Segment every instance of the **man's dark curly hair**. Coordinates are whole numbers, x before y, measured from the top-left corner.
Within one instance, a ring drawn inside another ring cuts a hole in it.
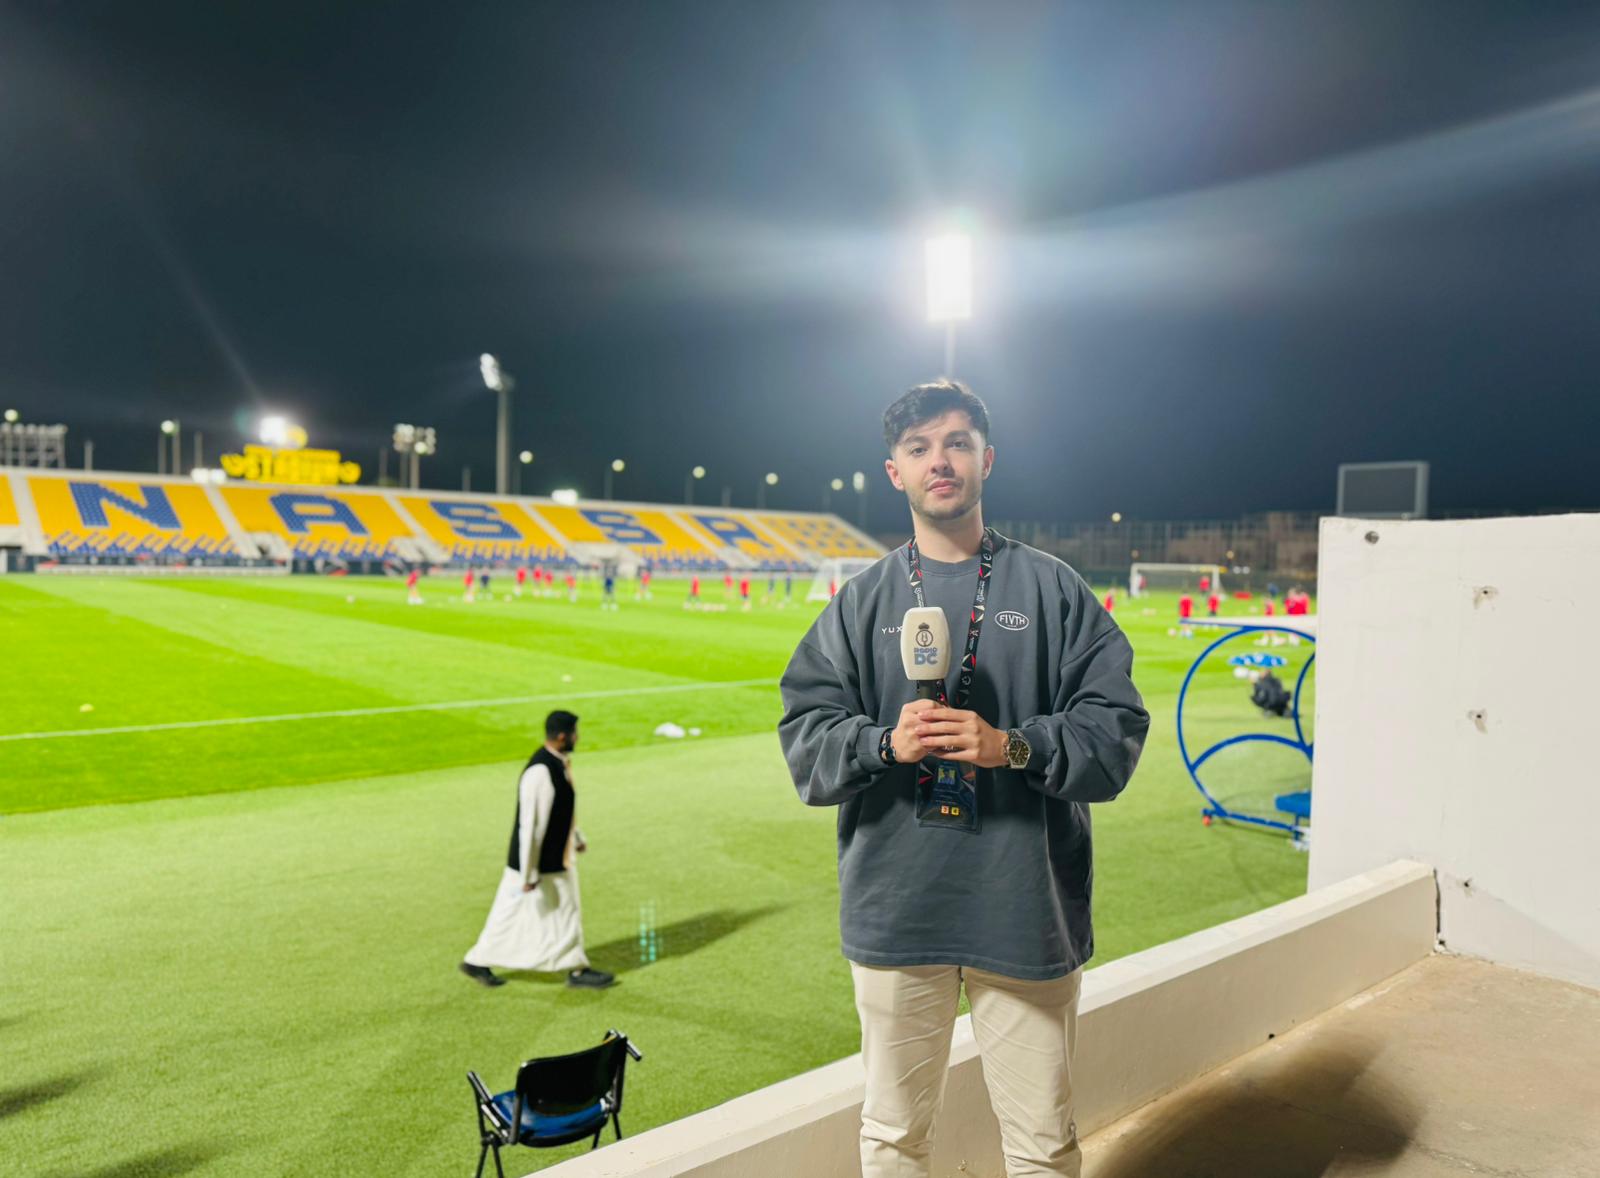
[[[893,402],[883,413],[883,434],[886,445],[891,453],[899,440],[912,427],[934,419],[952,410],[960,410],[968,416],[975,428],[987,442],[991,430],[985,403],[958,380],[943,379],[913,387]]]

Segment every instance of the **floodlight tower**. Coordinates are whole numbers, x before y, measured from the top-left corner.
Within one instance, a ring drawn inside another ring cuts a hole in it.
[[[866,527],[866,502],[867,480],[866,474],[861,471],[855,471],[852,476],[852,487],[857,495],[857,503],[858,525],[863,532]]]
[[[158,474],[177,474],[181,458],[181,423],[176,419],[166,419],[161,422],[160,428],[162,436],[159,440],[158,459]]]
[[[685,488],[685,505],[693,505],[693,487],[695,482],[704,478],[707,472],[703,465],[696,465],[691,469],[686,477]]]
[[[930,322],[945,324],[945,377],[955,379],[955,323],[971,318],[972,239],[964,233],[947,233],[927,239],[925,248],[927,311]]]
[[[764,475],[762,482],[758,484],[758,497],[757,505],[758,509],[764,509],[766,505],[766,492],[768,487],[776,486],[780,480],[778,474],[774,472],[769,472]]]
[[[487,353],[480,355],[480,371],[485,386],[498,394],[496,457],[496,494],[503,495],[508,494],[511,462],[510,439],[510,395],[515,386],[515,382],[509,373],[504,372],[495,356]]]
[[[611,461],[604,475],[604,491],[603,498],[608,501],[613,498],[614,480],[614,475],[622,473],[626,468],[626,462],[619,457]]]

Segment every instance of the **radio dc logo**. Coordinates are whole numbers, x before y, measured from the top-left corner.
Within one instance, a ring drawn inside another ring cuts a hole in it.
[[[939,659],[939,648],[934,645],[935,639],[928,623],[921,623],[913,638],[917,648],[913,653],[913,665],[936,665]]]

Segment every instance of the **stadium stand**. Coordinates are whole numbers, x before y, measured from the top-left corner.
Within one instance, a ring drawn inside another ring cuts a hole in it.
[[[91,560],[230,561],[247,556],[221,517],[205,486],[189,481],[102,477],[86,473],[80,475],[30,474],[24,481],[36,513],[40,535],[36,541],[51,558],[67,561]]]
[[[769,513],[743,513],[686,509],[682,514],[704,534],[723,561],[732,566],[749,565],[763,570],[804,569],[810,564],[799,554],[766,533],[762,525],[775,516]]]
[[[835,516],[604,502],[565,505],[542,499],[361,487],[314,487],[232,482],[214,486],[176,477],[91,472],[0,470],[0,546],[13,547],[42,565],[270,565],[296,569],[343,565],[406,564],[569,567],[630,558],[663,574],[741,570],[809,572],[828,559],[881,556],[875,543]]]
[[[434,563],[563,565],[572,561],[564,546],[534,514],[516,501],[459,495],[411,495],[396,496],[401,509],[418,527],[426,558]]]
[[[882,555],[882,550],[858,532],[844,524],[836,517],[825,515],[773,515],[762,517],[763,523],[790,547],[807,555],[813,564],[823,559],[875,559]]]
[[[223,500],[245,533],[271,555],[305,561],[412,561],[424,559],[416,538],[382,492],[348,489],[229,484],[220,487]]]
[[[8,478],[0,478],[0,529],[13,529],[20,530],[20,518],[18,514],[14,495]]]

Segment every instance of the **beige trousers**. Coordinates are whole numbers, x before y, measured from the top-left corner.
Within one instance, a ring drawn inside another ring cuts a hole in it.
[[[960,988],[965,983],[986,1086],[1000,1125],[1007,1177],[1079,1176],[1082,1162],[1073,1115],[1071,1069],[1076,1038],[1081,969],[1057,980],[1024,981],[977,969],[948,966],[884,968],[852,964],[866,1078],[861,1137],[862,1178],[928,1178],[935,1123],[943,1098]]]

